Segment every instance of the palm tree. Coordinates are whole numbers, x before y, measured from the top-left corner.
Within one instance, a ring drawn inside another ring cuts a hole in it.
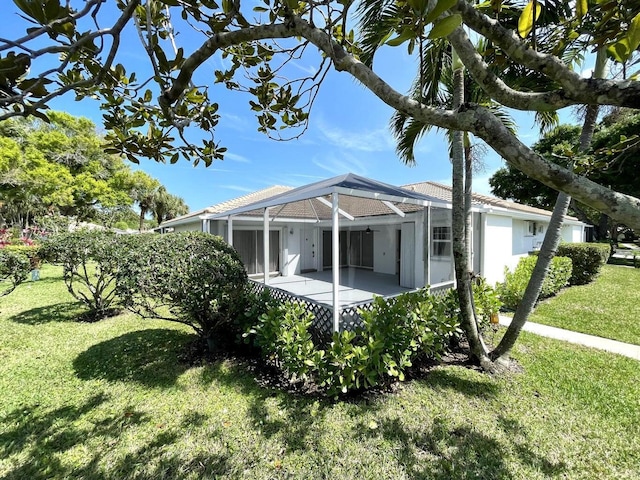
[[[463,66],[455,62],[456,54],[445,39],[436,39],[423,43],[424,24],[421,17],[426,15],[426,7],[420,12],[408,4],[407,10],[400,12],[398,7],[382,0],[370,0],[362,3],[358,11],[361,20],[364,44],[362,58],[365,63],[372,63],[375,52],[379,45],[385,43],[392,33],[404,29],[392,44],[398,45],[409,40],[409,50],[419,43],[420,67],[417,79],[413,85],[413,96],[424,104],[458,108],[466,101],[485,104],[490,102],[485,93],[471,81],[466,82]],[[462,326],[467,334],[472,355],[486,368],[492,369],[491,359],[503,358],[513,345],[519,334],[518,321],[507,333],[507,338],[493,354],[488,351],[478,331],[472,307],[470,272],[470,239],[472,164],[472,150],[469,136],[460,132],[449,132],[450,150],[453,169],[453,246],[459,297],[462,315]],[[533,275],[530,284],[532,295],[526,298],[521,321],[525,322],[537,299],[545,275],[560,238],[561,226],[569,202],[561,196],[553,213],[549,228],[546,233],[539,261],[539,275]],[[401,112],[396,112],[391,120],[392,130],[397,141],[397,150],[402,160],[409,164],[415,163],[414,151],[416,143],[432,126],[420,123]],[[518,87],[534,91],[541,82],[546,82],[545,78],[535,78],[513,71],[512,65],[495,63],[501,77],[514,83],[513,77],[519,80]],[[542,131],[557,122],[557,115],[554,111],[536,115]],[[534,45],[546,35],[543,27],[536,30],[535,20],[533,27]],[[497,109],[493,112],[513,129],[513,122]],[[565,15],[560,5],[548,10],[549,15]],[[492,56],[488,45],[480,44],[478,49],[485,52],[485,58]],[[544,41],[543,45],[547,43],[553,45],[558,42]],[[570,55],[569,46],[565,50]]]
[[[154,197],[160,185],[158,181],[142,171],[135,171],[132,176],[131,181],[131,196],[135,203],[137,203],[140,211],[139,218],[139,231],[143,231],[144,221],[147,214],[152,211],[154,203]]]
[[[154,194],[152,210],[156,220],[159,226],[164,221],[169,220],[178,216],[188,213],[189,209],[184,200],[180,197],[170,194],[163,185]]]

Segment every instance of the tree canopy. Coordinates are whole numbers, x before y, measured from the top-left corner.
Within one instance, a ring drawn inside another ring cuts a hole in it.
[[[533,149],[550,161],[566,167],[570,165],[597,183],[607,185],[620,192],[640,198],[640,182],[637,175],[639,162],[640,139],[637,134],[640,130],[640,113],[624,110],[607,115],[600,123],[593,137],[590,150],[584,154],[578,154],[580,127],[571,125],[562,125],[549,132],[533,145]],[[494,195],[544,209],[552,209],[557,192],[534,179],[528,177],[510,165],[506,165],[495,173],[489,180]],[[606,231],[597,231],[607,225],[601,226],[600,213],[583,205],[574,203],[571,209],[572,214],[589,223],[595,225],[598,237],[606,238]]]
[[[509,108],[549,113],[568,106],[604,105],[640,108],[640,83],[628,71],[640,42],[640,3],[631,0],[563,1],[495,1],[479,3],[469,0],[365,0],[358,2],[263,0],[260,5],[233,0],[130,0],[44,1],[14,0],[24,17],[32,23],[21,38],[0,39],[0,80],[3,115],[45,115],[50,100],[71,91],[80,99],[90,96],[103,99],[105,127],[109,129],[110,153],[123,154],[135,162],[140,156],[175,162],[181,157],[210,162],[223,156],[225,151],[214,135],[219,113],[212,92],[215,86],[250,93],[250,108],[256,114],[259,130],[276,137],[282,129],[304,130],[314,97],[328,68],[349,73],[388,105],[422,124],[471,133],[481,138],[510,164],[535,179],[629,225],[640,227],[640,201],[635,197],[616,192],[546,159],[522,143],[486,105],[466,102],[454,109],[394,90],[375,68],[374,55],[380,47],[401,47],[420,59],[431,42],[446,38],[471,76],[491,100]],[[150,73],[142,78],[118,62],[123,32],[130,25],[135,28],[147,58]],[[584,78],[574,70],[577,61],[593,50],[603,48],[620,67],[610,79]],[[289,65],[303,56],[312,56],[317,62],[317,72],[300,78]],[[199,72],[213,56],[225,60],[209,82]],[[202,143],[190,143],[187,129],[193,125],[210,135]],[[488,47],[479,53],[469,36],[480,38]],[[186,38],[199,41],[197,47],[187,50]],[[528,78],[530,82],[512,83],[513,77]]]
[[[110,225],[119,220],[126,220],[135,201],[145,214],[155,209],[154,195],[163,195],[161,221],[186,212],[186,207],[181,199],[170,194],[157,181],[142,171],[132,172],[130,166],[120,156],[104,153],[104,138],[96,132],[95,124],[85,118],[78,118],[62,112],[48,112],[48,123],[38,119],[11,119],[0,122],[0,214],[8,224],[27,226],[37,217],[48,215],[59,215],[72,218],[76,221],[90,221]],[[152,199],[150,204],[138,197],[142,184],[153,187],[148,193]]]

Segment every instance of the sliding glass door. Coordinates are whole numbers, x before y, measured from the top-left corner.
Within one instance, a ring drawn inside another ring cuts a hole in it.
[[[264,262],[263,247],[263,232],[256,230],[234,230],[233,235],[233,244],[245,266],[248,274],[255,274],[264,273],[263,266]],[[269,231],[269,272],[278,272],[280,268],[279,264],[280,256],[280,232],[276,230]]]

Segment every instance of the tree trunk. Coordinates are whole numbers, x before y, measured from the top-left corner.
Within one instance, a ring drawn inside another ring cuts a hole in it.
[[[488,370],[492,370],[488,353],[476,324],[472,304],[472,292],[467,239],[467,203],[465,199],[465,169],[464,146],[464,134],[460,131],[454,131],[452,135],[452,145],[451,149],[452,163],[452,244],[458,297],[460,306],[461,326],[465,333],[468,341],[472,359]],[[464,68],[455,68],[456,62],[455,50],[453,51],[454,62],[454,82],[453,109],[459,108],[464,100]]]
[[[515,343],[524,325],[532,312],[537,301],[550,265],[561,238],[562,225],[572,198],[565,193],[559,192],[554,208],[537,261],[522,299],[519,303],[511,323],[497,347],[491,352],[490,356],[493,360],[504,361]],[[579,152],[584,152],[589,149],[596,123],[599,109],[597,105],[588,105],[580,138]],[[598,53],[594,75],[602,77],[605,69],[604,50],[600,49]]]

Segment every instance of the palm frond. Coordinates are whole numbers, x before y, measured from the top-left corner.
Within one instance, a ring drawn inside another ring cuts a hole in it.
[[[415,153],[415,146],[425,133],[427,133],[432,127],[432,125],[423,123],[409,117],[405,114],[397,111],[393,116],[390,123],[393,134],[396,140],[396,151],[401,160],[407,165],[412,166],[416,164]]]
[[[548,133],[559,124],[559,117],[558,112],[554,111],[552,112],[536,112],[535,119],[536,123],[540,126],[540,130],[541,134]]]
[[[374,56],[378,48],[384,40],[395,30],[402,18],[400,14],[400,10],[396,2],[392,0],[369,0],[359,3],[356,12],[356,17],[358,21],[360,36],[359,42],[361,50],[360,60],[366,65],[372,67]]]

